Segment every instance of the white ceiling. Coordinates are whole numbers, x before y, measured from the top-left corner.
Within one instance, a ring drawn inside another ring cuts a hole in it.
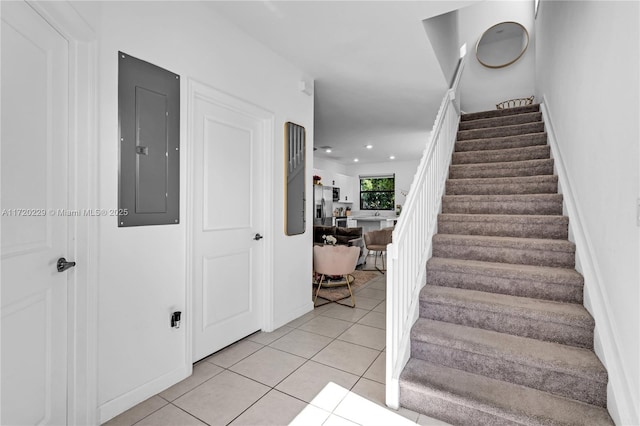
[[[315,80],[315,106],[314,143],[316,147],[331,146],[333,150],[329,155],[319,148],[314,155],[343,163],[352,163],[355,157],[364,163],[389,161],[389,155],[395,155],[397,161],[414,160],[420,157],[439,106],[447,88],[446,82],[423,27],[422,20],[468,5],[474,1],[264,1],[216,1],[209,4],[239,28],[300,68]],[[374,145],[372,149],[365,149],[366,144]]]

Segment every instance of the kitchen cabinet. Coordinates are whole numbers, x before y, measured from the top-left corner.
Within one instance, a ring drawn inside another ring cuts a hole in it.
[[[340,187],[340,197],[338,202],[343,203],[352,203],[357,201],[358,193],[354,193],[358,179],[355,177],[347,175],[314,168],[313,174],[321,176],[321,181],[323,186]]]
[[[339,202],[344,203],[351,203],[355,202],[355,199],[353,193],[355,181],[354,177],[342,174],[334,174],[336,186],[340,188],[340,197]]]

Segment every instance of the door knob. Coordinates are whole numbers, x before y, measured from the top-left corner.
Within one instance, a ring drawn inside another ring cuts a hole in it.
[[[263,238],[263,236],[261,234],[257,233],[256,233],[253,239],[257,241]]]
[[[69,262],[63,257],[62,257],[58,259],[57,264],[57,270],[58,272],[62,272],[68,269],[76,266],[76,262]]]

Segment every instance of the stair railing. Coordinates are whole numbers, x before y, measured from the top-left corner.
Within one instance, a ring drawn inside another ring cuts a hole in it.
[[[410,356],[410,331],[419,314],[419,292],[426,282],[426,263],[431,255],[432,247],[432,237],[436,230],[437,219],[460,118],[459,85],[465,62],[464,56],[459,63],[453,83],[445,95],[440,106],[429,141],[424,151],[406,199],[401,215],[393,232],[392,243],[387,246],[387,263],[386,286],[387,290],[386,309],[386,405],[394,409],[399,409],[399,377]]]

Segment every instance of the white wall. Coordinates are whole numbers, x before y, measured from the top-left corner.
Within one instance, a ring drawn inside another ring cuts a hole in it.
[[[117,54],[119,50],[181,75],[181,208],[179,225],[118,228],[115,217],[101,218],[99,228],[98,400],[101,422],[156,393],[185,375],[191,362],[186,353],[188,326],[177,330],[169,328],[169,315],[172,310],[181,310],[188,325],[192,308],[186,305],[186,224],[190,213],[186,211],[187,181],[187,126],[189,113],[186,99],[188,79],[194,79],[273,112],[275,116],[275,147],[273,154],[273,227],[264,231],[265,240],[273,243],[274,317],[267,320],[277,327],[313,308],[307,283],[311,274],[311,196],[307,201],[307,233],[290,238],[284,235],[284,176],[283,125],[287,120],[299,123],[307,128],[307,158],[312,158],[313,136],[313,98],[298,91],[298,81],[308,76],[216,15],[206,2],[89,2],[76,4],[77,8],[97,30],[99,45],[98,67],[99,71],[98,103],[99,113],[99,200],[100,208],[117,208],[118,157]],[[312,164],[307,169],[307,180],[310,192]]]
[[[323,172],[326,171],[330,174],[341,173],[339,174],[351,175],[348,171],[350,169],[344,164],[340,163],[324,158],[314,156],[313,162],[314,174],[318,174],[322,177]],[[330,186],[332,182],[328,182],[325,178],[322,183]]]
[[[462,44],[459,41],[459,23],[458,9],[454,11],[430,18],[423,21],[423,25],[440,65],[446,83],[450,86],[460,57],[460,48]]]
[[[584,261],[592,254],[593,265],[582,264],[585,271],[585,304],[596,319],[596,349],[609,371],[609,410],[617,424],[640,424],[638,405],[640,400],[639,301],[639,282],[640,235],[636,220],[636,201],[640,193],[639,140],[638,118],[639,114],[639,2],[559,2],[541,2],[536,24],[537,39],[536,54],[536,92],[549,109],[558,145],[570,184],[570,189],[582,227],[574,233],[584,236],[584,243],[578,242],[578,259]],[[576,218],[571,218],[571,226],[576,227]]]
[[[534,27],[533,0],[515,0],[513,1],[483,1],[459,10],[459,27],[460,31],[459,40],[460,45],[467,43],[467,61],[461,80],[461,107],[464,112],[471,112],[494,109],[496,104],[508,99],[529,97],[534,94],[535,82],[535,32]],[[479,63],[476,57],[476,44],[483,33],[492,26],[503,21],[514,21],[523,25],[529,33],[530,39],[529,46],[521,58],[507,67],[496,69],[487,68]]]
[[[415,175],[419,161],[419,158],[414,161],[392,161],[377,163],[360,164],[348,166],[346,174],[354,177],[354,183],[353,192],[354,202],[352,206],[352,215],[356,215],[360,214],[359,195],[359,175],[384,174],[395,174],[395,204],[399,204],[404,205],[406,196],[402,195],[400,191],[408,191]],[[381,215],[386,216],[395,216],[395,210],[391,211],[380,211]]]

